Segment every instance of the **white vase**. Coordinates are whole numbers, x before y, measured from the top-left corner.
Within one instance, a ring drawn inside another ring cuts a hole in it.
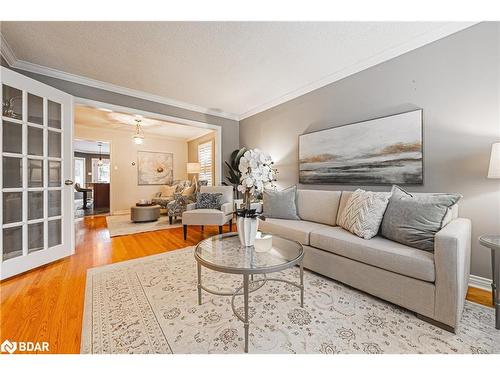
[[[240,242],[242,246],[254,246],[257,232],[257,228],[258,224],[257,222],[257,218],[238,217],[237,222],[237,226]]]

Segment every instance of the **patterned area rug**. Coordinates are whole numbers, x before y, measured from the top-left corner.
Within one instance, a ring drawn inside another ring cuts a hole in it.
[[[170,226],[168,216],[162,215],[160,217],[157,221],[149,222],[137,223],[130,221],[130,214],[126,214],[124,215],[114,215],[106,217],[107,226],[109,231],[110,237],[153,231],[181,227],[182,225],[180,221],[175,222]]]
[[[413,313],[311,272],[305,271],[305,307],[300,309],[298,289],[285,283],[270,282],[250,294],[250,353],[500,353],[500,332],[494,329],[494,309],[467,302],[461,323],[455,335],[415,318]],[[203,292],[203,305],[197,305],[196,268],[192,247],[184,249],[92,269],[88,270],[81,349],[81,353],[243,353],[244,344],[243,325],[233,314],[229,297],[214,296]],[[240,286],[241,276],[226,275],[203,269],[203,283],[208,287],[228,291]],[[273,275],[298,281],[298,267]],[[237,296],[236,305],[242,311],[242,298]]]

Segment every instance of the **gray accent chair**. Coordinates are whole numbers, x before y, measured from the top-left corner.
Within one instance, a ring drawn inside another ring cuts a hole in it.
[[[259,222],[259,230],[277,235],[300,242],[305,249],[304,267],[321,274],[413,311],[422,319],[450,331],[454,332],[461,317],[468,287],[471,247],[471,223],[469,219],[458,218],[458,205],[453,206],[446,215],[443,228],[435,235],[434,252],[425,251],[401,244],[380,236],[376,236],[369,240],[362,239],[338,226],[337,222],[352,192],[343,191],[297,190],[297,209],[300,220],[267,219]]]
[[[230,232],[232,229],[232,221],[234,208],[233,187],[231,186],[200,186],[200,192],[205,193],[223,193],[222,205],[220,210],[214,209],[196,209],[196,203],[191,203],[187,205],[186,210],[182,214],[182,219],[184,238],[185,241],[187,237],[187,229],[189,225],[200,225],[203,231],[205,225],[217,225],[221,234],[223,230],[223,225],[228,224]]]

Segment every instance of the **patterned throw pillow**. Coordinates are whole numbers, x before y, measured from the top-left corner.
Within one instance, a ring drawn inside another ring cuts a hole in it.
[[[197,196],[196,209],[215,209],[220,210],[221,208],[222,203],[223,195],[222,193],[198,193]]]
[[[341,214],[338,225],[356,235],[365,239],[369,239],[375,236],[378,232],[386,209],[388,204],[389,198],[386,194],[367,191],[358,188],[351,196]]]

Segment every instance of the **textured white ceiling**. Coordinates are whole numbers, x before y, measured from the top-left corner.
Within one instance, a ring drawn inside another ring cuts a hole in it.
[[[240,118],[259,111],[352,73],[467,27],[469,23],[420,22],[24,22],[1,22],[1,31],[17,59],[74,74],[218,111],[235,114]]]
[[[75,126],[83,126],[104,129],[124,131],[130,132],[131,138],[136,129],[135,124],[135,119],[140,119],[145,136],[152,135],[165,137],[173,139],[188,140],[200,137],[214,131],[213,130],[172,123],[160,120],[151,119],[135,115],[117,112],[112,112],[81,105],[75,105],[74,120]]]

